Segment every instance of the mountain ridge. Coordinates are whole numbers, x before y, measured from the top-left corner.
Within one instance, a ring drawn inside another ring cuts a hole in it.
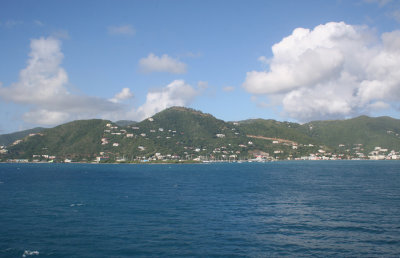
[[[120,123],[98,119],[74,121],[41,131],[40,134],[26,136],[17,144],[8,146],[6,150],[2,149],[1,160],[6,160],[20,158],[31,160],[42,160],[42,155],[54,157],[61,159],[70,159],[91,161],[95,159],[114,161],[168,160],[172,159],[181,160],[251,159],[260,156],[263,160],[313,158],[359,158],[388,156],[390,150],[391,158],[400,150],[400,120],[389,117],[381,117],[373,118],[365,116],[342,120],[313,121],[305,124],[301,124],[290,122],[282,122],[271,119],[251,119],[234,122],[226,122],[211,115],[194,109],[182,107],[170,107],[140,122],[131,123],[131,121]]]

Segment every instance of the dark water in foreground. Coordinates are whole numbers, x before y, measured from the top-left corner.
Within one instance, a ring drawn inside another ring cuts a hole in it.
[[[36,164],[0,164],[0,257],[70,257],[195,256],[290,256],[294,257],[305,256],[400,256],[400,162],[343,161],[339,162],[280,162],[261,164],[149,165]]]

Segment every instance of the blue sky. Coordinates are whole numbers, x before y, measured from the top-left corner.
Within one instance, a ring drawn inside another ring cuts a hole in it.
[[[364,114],[373,116],[388,115],[399,118],[400,84],[400,0],[259,1],[36,1],[2,0],[0,7],[0,134],[40,126],[51,127],[71,120],[92,118],[141,120],[169,106],[182,105],[206,112],[226,121],[260,118],[305,122],[318,119],[344,119]]]

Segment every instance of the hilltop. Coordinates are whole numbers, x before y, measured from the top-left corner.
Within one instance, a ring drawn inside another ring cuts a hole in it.
[[[4,161],[19,159],[31,161],[59,161],[136,162],[151,161],[156,162],[216,160],[244,160],[257,158],[259,160],[306,159],[397,158],[400,147],[400,120],[387,117],[374,118],[363,116],[352,119],[331,121],[316,121],[305,124],[260,119],[256,119],[234,122],[226,122],[215,117],[197,110],[181,107],[171,107],[141,122],[125,121],[114,122],[98,119],[74,121],[49,129],[23,136],[20,140],[2,149],[0,158]]]

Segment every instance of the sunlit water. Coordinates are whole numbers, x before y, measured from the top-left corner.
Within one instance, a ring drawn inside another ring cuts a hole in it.
[[[144,256],[162,257],[171,256],[293,256],[316,256],[320,257],[333,256],[400,256],[400,162],[353,161],[329,162],[279,162],[260,164],[136,165],[48,164],[0,164],[0,257],[121,257]]]

